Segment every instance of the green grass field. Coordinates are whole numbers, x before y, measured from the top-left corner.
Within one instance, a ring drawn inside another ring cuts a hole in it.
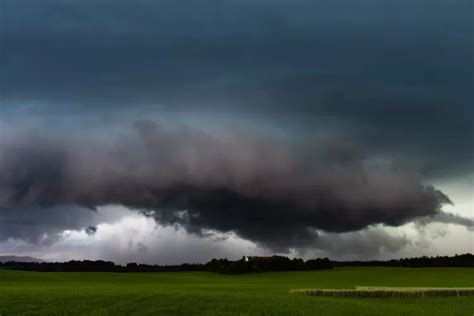
[[[48,273],[0,270],[0,316],[24,314],[61,315],[67,314],[102,315],[194,315],[390,315],[459,315],[472,316],[474,312],[474,297],[412,298],[341,298],[309,296],[290,294],[290,289],[307,288],[351,288],[355,286],[378,287],[474,287],[474,269],[466,268],[425,268],[424,269],[357,267],[355,268],[337,268],[332,270],[305,272],[285,272],[239,275],[223,275],[201,272],[154,273]]]

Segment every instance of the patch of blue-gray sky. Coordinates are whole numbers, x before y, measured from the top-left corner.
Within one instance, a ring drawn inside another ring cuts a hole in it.
[[[266,124],[308,130],[326,128],[359,136],[388,150],[395,144],[416,158],[421,155],[427,162],[425,169],[435,171],[456,158],[456,167],[473,160],[472,151],[467,149],[473,140],[472,71],[474,50],[471,1],[277,1],[56,1],[4,1],[2,11],[2,50],[0,82],[3,112],[22,116],[93,115],[101,114],[108,117],[129,117],[128,113],[175,112],[200,116],[263,118]],[[434,152],[438,146],[445,149]]]

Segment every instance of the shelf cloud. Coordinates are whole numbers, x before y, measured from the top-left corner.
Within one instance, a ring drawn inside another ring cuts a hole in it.
[[[411,242],[404,237],[393,239],[383,231],[388,226],[402,226],[409,223],[467,227],[472,234],[472,180],[474,156],[473,58],[472,1],[379,1],[239,0],[181,1],[163,0],[65,1],[3,0],[0,21],[0,216],[0,240],[20,240],[36,245],[53,245],[65,230],[85,231],[93,239],[101,224],[113,222],[125,216],[123,212],[100,212],[104,206],[123,206],[167,227],[175,226],[194,236],[205,238],[208,231],[230,233],[276,253],[317,248],[335,252],[352,248],[372,254],[381,247],[395,252]]]
[[[0,192],[3,217],[23,211],[49,217],[50,213],[38,210],[70,206],[62,208],[66,229],[69,218],[74,218],[75,207],[82,207],[92,212],[99,206],[118,204],[140,211],[164,224],[179,224],[190,232],[198,234],[207,229],[236,233],[240,236],[272,249],[284,251],[289,248],[310,246],[317,238],[317,229],[329,232],[346,232],[360,230],[375,224],[398,226],[418,218],[432,217],[438,221],[472,224],[470,220],[444,214],[441,209],[444,204],[452,203],[447,195],[432,186],[423,184],[418,174],[387,159],[367,156],[357,145],[333,139],[318,142],[302,140],[298,143],[234,131],[222,131],[217,135],[186,127],[167,129],[152,121],[137,121],[129,132],[106,142],[94,139],[68,139],[61,136],[43,137],[38,133],[27,132],[14,134],[0,141]]]

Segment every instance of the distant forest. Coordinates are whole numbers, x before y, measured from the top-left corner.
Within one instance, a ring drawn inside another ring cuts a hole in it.
[[[327,258],[322,258],[307,260],[305,261],[300,258],[291,259],[284,256],[272,256],[268,257],[250,256],[244,256],[241,260],[233,261],[226,259],[213,259],[205,264],[190,264],[186,263],[179,265],[154,265],[130,263],[124,266],[108,261],[92,261],[88,260],[63,262],[21,262],[11,261],[0,263],[0,268],[32,271],[55,272],[168,272],[191,271],[206,271],[227,274],[236,274],[255,273],[271,271],[298,271],[328,269],[335,267],[348,266],[384,266],[413,268],[426,267],[474,267],[474,254],[464,254],[450,257],[446,256],[428,257],[406,258],[384,261],[332,261]]]

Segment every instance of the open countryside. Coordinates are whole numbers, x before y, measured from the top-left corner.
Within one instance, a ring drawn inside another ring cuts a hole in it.
[[[68,314],[99,315],[193,315],[369,315],[471,315],[474,310],[474,297],[380,298],[342,298],[309,296],[290,293],[295,289],[313,288],[330,289],[349,289],[357,286],[374,287],[441,287],[445,288],[474,287],[474,268],[408,268],[386,267],[338,267],[330,270],[283,272],[270,272],[240,275],[225,275],[208,272],[113,273],[87,272],[41,272],[0,270],[0,314],[5,315],[61,315]]]

